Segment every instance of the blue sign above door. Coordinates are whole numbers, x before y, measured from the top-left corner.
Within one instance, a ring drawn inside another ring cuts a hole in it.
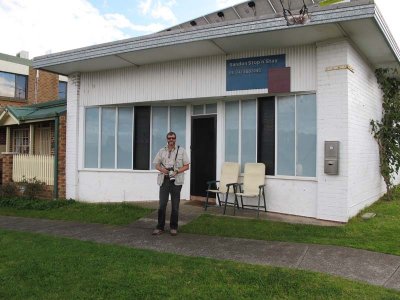
[[[280,55],[276,55],[256,57],[246,58],[227,60],[226,65],[226,90],[229,91],[243,90],[258,89],[267,89],[269,80],[268,75],[268,69],[273,68],[286,67],[285,54]]]

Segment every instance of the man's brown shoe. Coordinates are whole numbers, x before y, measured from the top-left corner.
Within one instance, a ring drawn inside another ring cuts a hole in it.
[[[171,229],[170,232],[171,236],[176,236],[178,233],[176,229]]]
[[[152,235],[159,235],[163,233],[164,231],[165,230],[157,229],[157,228],[153,230]]]

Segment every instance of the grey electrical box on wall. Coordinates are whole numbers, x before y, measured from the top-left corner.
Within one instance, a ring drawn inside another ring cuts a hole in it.
[[[339,141],[325,141],[325,145],[324,166],[324,173],[330,175],[338,175],[339,165]]]

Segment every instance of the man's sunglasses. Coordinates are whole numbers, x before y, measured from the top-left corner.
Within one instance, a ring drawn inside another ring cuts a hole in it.
[[[167,137],[168,140],[175,140],[177,138],[175,137]]]

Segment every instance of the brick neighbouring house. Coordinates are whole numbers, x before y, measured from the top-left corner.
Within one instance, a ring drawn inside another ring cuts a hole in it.
[[[2,184],[13,181],[20,181],[22,176],[28,179],[35,177],[40,180],[46,182],[46,191],[42,196],[46,198],[65,198],[65,170],[66,100],[67,77],[32,68],[32,63],[30,59],[0,54],[0,168],[1,174],[0,179]],[[58,125],[58,143],[55,143],[55,129]],[[54,181],[54,172],[58,172],[57,181]],[[56,158],[58,168],[53,168]],[[58,156],[54,153],[58,146]]]

